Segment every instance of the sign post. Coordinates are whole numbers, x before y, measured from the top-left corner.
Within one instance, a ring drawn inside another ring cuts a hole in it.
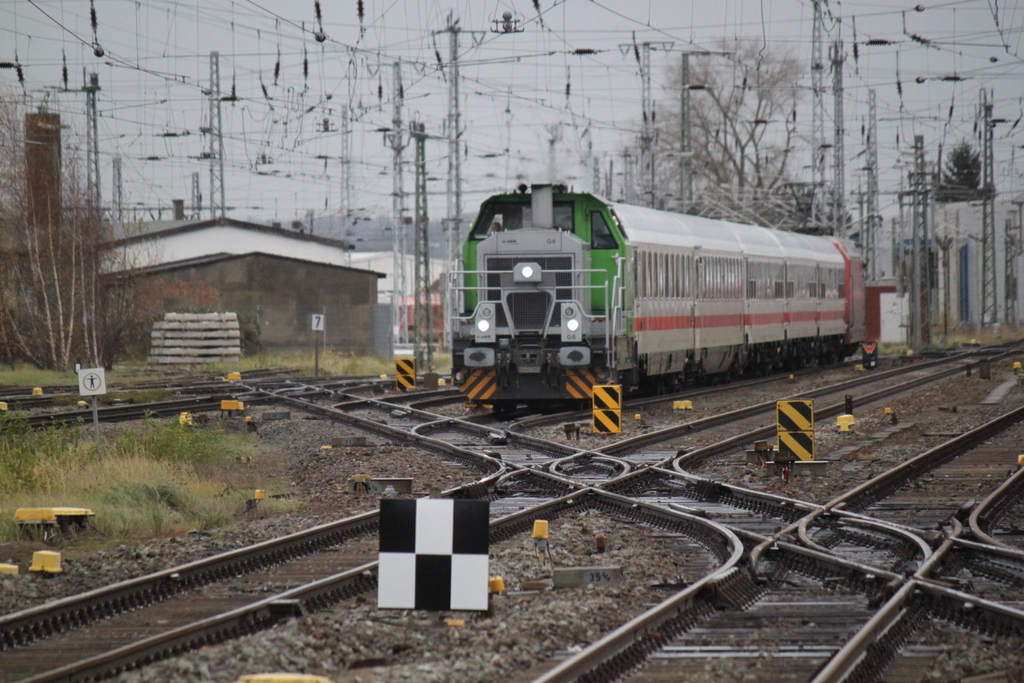
[[[787,452],[801,460],[808,461],[815,461],[814,446],[814,405],[813,400],[782,400],[776,402],[777,410],[777,433],[780,456]]]
[[[312,314],[311,319],[311,328],[313,331],[318,333],[315,337],[315,368],[314,375],[319,376],[319,370],[320,340],[324,332],[325,314]]]
[[[594,432],[615,433],[621,433],[621,415],[622,393],[621,385],[595,385],[592,389],[592,423]]]
[[[97,448],[99,445],[99,433],[97,399],[97,395],[105,395],[107,392],[105,381],[105,371],[103,367],[97,368],[82,368],[78,370],[79,386],[79,392],[82,397],[89,396],[92,398],[92,412],[94,431],[94,437]]]

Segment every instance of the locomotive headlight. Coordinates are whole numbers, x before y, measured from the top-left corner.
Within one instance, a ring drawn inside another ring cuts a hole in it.
[[[542,281],[542,270],[538,263],[526,263],[515,264],[513,272],[513,281],[517,283],[530,282],[536,282],[538,283]]]
[[[492,342],[496,340],[495,327],[495,305],[492,303],[481,303],[476,310],[474,330],[474,339],[478,342]]]
[[[580,307],[577,302],[568,302],[561,305],[562,340],[568,342],[577,342],[582,341],[582,335],[581,330],[582,324]]]

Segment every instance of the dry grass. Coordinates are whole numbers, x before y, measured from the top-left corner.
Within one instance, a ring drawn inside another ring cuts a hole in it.
[[[78,426],[41,431],[29,430],[21,421],[8,416],[0,424],[0,542],[17,539],[20,533],[12,518],[15,508],[63,506],[89,508],[95,512],[94,527],[101,536],[116,540],[178,534],[186,531],[224,525],[242,512],[257,487],[276,493],[274,481],[283,480],[283,466],[275,457],[258,449],[252,435],[224,432],[219,425],[208,428],[183,427],[174,423],[151,420],[121,428],[116,435],[104,437],[98,450],[90,440],[90,430]],[[286,501],[277,501],[262,513],[294,509],[295,505]],[[251,456],[253,466],[240,465],[239,456]]]
[[[378,376],[384,374],[394,376],[395,368],[393,360],[364,356],[359,356],[329,350],[320,356],[319,370],[321,375],[338,376]],[[266,354],[242,358],[238,363],[228,364],[211,364],[205,367],[211,370],[223,372],[238,371],[243,373],[247,370],[264,369],[279,367],[295,368],[300,375],[308,376],[313,375],[315,367],[315,357],[313,352],[277,355]],[[451,368],[451,359],[449,354],[438,354],[434,356],[433,371],[445,375]],[[419,372],[427,371],[420,367]]]

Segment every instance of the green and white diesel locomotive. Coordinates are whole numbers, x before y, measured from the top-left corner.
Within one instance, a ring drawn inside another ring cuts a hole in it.
[[[610,202],[592,194],[567,192],[563,186],[523,185],[518,193],[496,195],[485,201],[463,247],[461,268],[451,273],[449,285],[454,381],[472,402],[504,408],[543,401],[589,401],[595,384],[621,384],[626,390],[641,387],[669,389],[712,375],[752,375],[801,366],[809,362],[832,363],[852,352],[864,336],[864,265],[848,241],[805,235]]]

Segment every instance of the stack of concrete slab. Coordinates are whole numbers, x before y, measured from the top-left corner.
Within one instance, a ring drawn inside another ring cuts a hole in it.
[[[181,363],[228,362],[237,361],[241,353],[240,342],[240,331],[236,312],[218,313],[166,313],[163,321],[154,322],[151,337],[151,349],[149,361],[153,363]]]

